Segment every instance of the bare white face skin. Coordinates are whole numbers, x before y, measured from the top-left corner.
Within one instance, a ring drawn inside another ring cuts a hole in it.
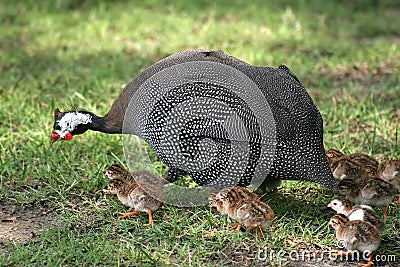
[[[65,137],[68,132],[72,132],[78,125],[83,124],[87,124],[92,122],[92,116],[89,114],[82,113],[76,112],[68,112],[64,114],[64,115],[56,124],[62,128],[58,130],[54,130],[56,133],[60,135],[60,138],[65,138]]]

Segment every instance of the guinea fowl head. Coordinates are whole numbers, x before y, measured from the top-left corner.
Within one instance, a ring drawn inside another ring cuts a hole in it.
[[[51,142],[53,143],[59,139],[66,140],[71,140],[74,135],[81,134],[87,131],[90,127],[93,121],[94,116],[92,113],[85,111],[77,111],[61,112],[57,107],[54,111],[54,120],[55,120],[52,134],[51,135]]]

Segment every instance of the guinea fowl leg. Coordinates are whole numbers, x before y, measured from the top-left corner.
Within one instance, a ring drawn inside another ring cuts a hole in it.
[[[397,202],[399,205],[400,203],[400,197],[399,195]]]
[[[359,263],[359,266],[364,267],[369,267],[373,265],[373,261],[372,257],[373,259],[372,252],[369,257],[369,261],[367,263],[363,264],[364,263]]]
[[[127,218],[133,215],[139,215],[140,213],[140,212],[133,210],[132,212],[126,213],[118,213],[120,216],[120,218]]]

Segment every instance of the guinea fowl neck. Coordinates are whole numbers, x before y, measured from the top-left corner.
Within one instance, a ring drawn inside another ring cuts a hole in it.
[[[89,129],[94,130],[92,131],[97,131],[110,134],[122,134],[122,121],[111,118],[107,115],[103,117],[98,117],[100,116],[93,115],[92,122]]]
[[[90,129],[95,131],[99,131],[104,133],[115,134],[120,134],[124,133],[129,134],[135,134],[135,131],[128,125],[124,125],[124,118],[126,110],[129,104],[129,102],[132,97],[132,88],[129,86],[127,86],[114,102],[108,113],[103,117],[94,116],[94,118]]]

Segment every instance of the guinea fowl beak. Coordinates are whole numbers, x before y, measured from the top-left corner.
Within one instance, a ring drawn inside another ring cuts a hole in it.
[[[53,131],[51,135],[51,144],[52,144],[57,141],[60,137],[60,136],[57,132]]]

